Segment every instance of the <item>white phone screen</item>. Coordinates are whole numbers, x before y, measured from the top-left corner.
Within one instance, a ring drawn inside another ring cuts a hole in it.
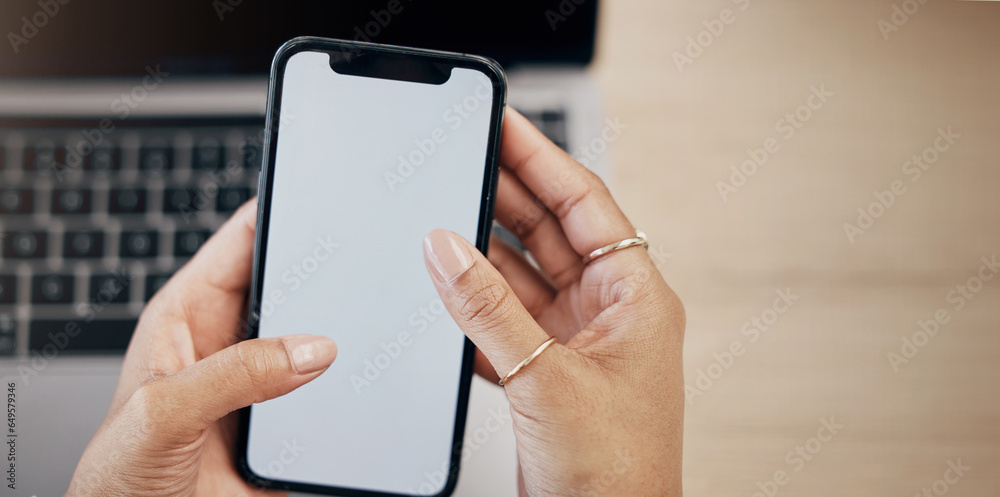
[[[471,241],[476,239],[483,198],[493,94],[491,78],[478,70],[455,68],[443,85],[345,75],[332,71],[327,53],[307,51],[291,55],[283,73],[278,131],[262,283],[259,337],[306,333],[329,336],[338,343],[339,354],[331,368],[315,380],[288,395],[251,408],[246,462],[255,474],[275,480],[403,494],[436,494],[442,489],[452,455],[465,338],[440,301],[424,266],[422,238],[435,227],[451,230]]]

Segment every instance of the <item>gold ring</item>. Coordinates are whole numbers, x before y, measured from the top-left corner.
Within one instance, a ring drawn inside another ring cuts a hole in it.
[[[601,256],[605,255],[614,251],[635,246],[641,245],[648,250],[648,242],[644,232],[636,230],[636,237],[622,240],[597,249],[593,251],[583,258],[583,264],[588,264],[595,259]]]
[[[518,372],[529,364],[553,343],[558,339],[553,336],[540,345],[534,352],[516,366],[504,377],[499,381],[499,385],[503,386]]]

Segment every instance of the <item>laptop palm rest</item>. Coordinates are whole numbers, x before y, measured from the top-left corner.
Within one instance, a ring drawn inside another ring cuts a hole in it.
[[[9,394],[10,384],[14,384],[14,437],[10,436],[9,417],[4,427],[4,455],[9,456],[11,449],[10,441],[14,440],[16,488],[12,493],[8,486],[10,474],[5,474],[4,495],[23,496],[63,495],[67,489],[75,467],[87,444],[105,417],[117,383],[121,358],[90,358],[81,360],[69,359],[66,365],[60,363],[65,361],[51,361],[42,368],[34,368],[29,361],[0,361],[4,393]]]

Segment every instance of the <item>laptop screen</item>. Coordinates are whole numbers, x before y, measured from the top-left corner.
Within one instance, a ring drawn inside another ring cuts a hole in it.
[[[275,50],[287,39],[303,35],[322,36],[489,55],[507,66],[520,63],[553,63],[586,64],[592,59],[598,0],[508,0],[501,2],[474,2],[447,0],[274,1],[236,0],[0,0],[0,31],[7,41],[0,49],[0,77],[107,76],[142,74],[148,65],[157,65],[173,74],[266,74]]]

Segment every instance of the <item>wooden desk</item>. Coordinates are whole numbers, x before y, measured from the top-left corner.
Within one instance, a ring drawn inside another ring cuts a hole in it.
[[[599,56],[594,70],[608,96],[608,114],[630,126],[612,148],[617,197],[635,224],[651,235],[652,247],[668,255],[660,267],[687,307],[686,382],[694,387],[700,371],[717,377],[686,407],[685,484],[687,496],[751,496],[783,470],[788,482],[777,486],[777,495],[914,495],[942,480],[951,496],[1000,496],[1000,287],[1000,276],[984,282],[972,300],[948,292],[975,276],[984,258],[1000,257],[1000,106],[1000,6],[992,2],[928,1],[894,31],[878,21],[892,22],[893,1],[797,2],[729,1],[682,2],[621,0],[603,3]],[[896,372],[888,359],[939,309],[945,309],[950,320]],[[896,181],[905,188],[868,228],[851,242],[844,228]],[[778,148],[724,201],[717,182],[731,182],[732,170],[771,138]],[[725,10],[732,11],[724,30],[680,71],[673,57]],[[949,144],[939,139],[935,161],[913,182],[911,157],[934,147],[940,128],[962,135]],[[792,451],[808,442],[831,416],[843,428],[807,445],[808,462]],[[775,318],[755,342],[740,330],[751,317]],[[770,312],[777,289],[789,289],[799,298],[783,313]],[[943,481],[951,460],[972,467],[952,485]],[[807,117],[790,137],[778,121],[797,111]],[[715,365],[736,341],[744,351],[727,370]],[[810,97],[815,87],[830,93],[825,103]]]

